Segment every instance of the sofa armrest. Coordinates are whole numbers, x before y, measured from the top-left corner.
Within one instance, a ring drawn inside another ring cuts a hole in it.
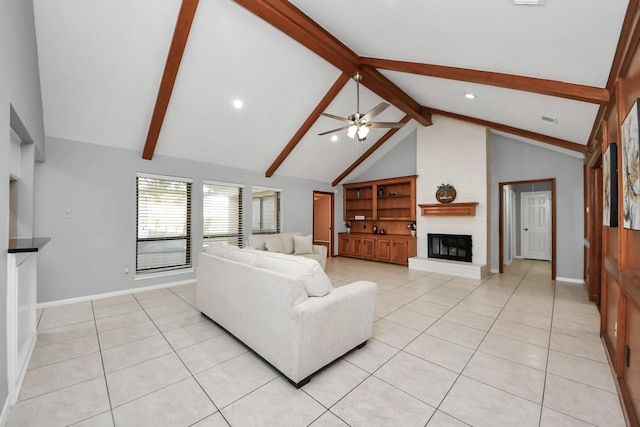
[[[329,295],[321,297],[312,297],[294,307],[298,321],[301,325],[300,348],[299,361],[294,365],[299,365],[302,371],[298,374],[303,378],[317,370],[317,366],[324,366],[366,341],[372,336],[378,287],[375,283],[366,281],[358,281],[333,289]]]
[[[312,245],[312,247],[313,253],[321,255],[325,258],[327,257],[327,247],[323,245]]]

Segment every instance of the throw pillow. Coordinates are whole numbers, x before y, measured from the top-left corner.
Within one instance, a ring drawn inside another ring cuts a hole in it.
[[[269,236],[264,238],[266,250],[270,252],[275,252],[282,253],[284,252],[284,248],[280,239],[278,235],[273,235],[275,236]]]
[[[307,236],[293,236],[294,246],[294,254],[299,255],[313,253],[313,247],[312,234]]]

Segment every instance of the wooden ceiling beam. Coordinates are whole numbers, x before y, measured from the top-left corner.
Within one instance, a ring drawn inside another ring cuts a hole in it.
[[[239,4],[303,45],[342,71],[353,76],[361,69],[358,55],[292,4],[285,0],[234,0]],[[362,73],[367,76],[360,82],[379,96],[396,106],[421,124],[427,126],[431,124],[430,115],[421,109],[419,104],[374,68],[370,67]]]
[[[535,93],[602,105],[609,102],[610,97],[608,89],[544,79],[469,69],[420,63],[362,57],[359,63],[372,67],[401,72],[433,77],[467,82]]]
[[[336,186],[347,176],[364,161],[383,144],[391,138],[401,128],[393,128],[388,131],[374,144],[362,155],[352,164],[338,177],[332,182],[332,186]],[[411,119],[410,115],[405,115],[400,121],[400,123],[408,123]]]
[[[423,107],[431,112],[431,114],[436,114],[476,124],[489,128],[500,131],[545,143],[562,148],[581,153],[586,155],[588,151],[588,147],[583,145],[557,138],[501,124],[471,117],[436,109]]]
[[[270,178],[293,150],[304,136],[318,119],[321,113],[325,111],[328,106],[351,78],[349,74],[345,73],[342,73],[323,98],[296,133],[269,168],[266,172],[265,176]]]
[[[163,123],[182,58],[199,1],[200,0],[182,0],[182,2],[165,66],[146,140],[144,148],[142,158],[148,160],[152,159]]]

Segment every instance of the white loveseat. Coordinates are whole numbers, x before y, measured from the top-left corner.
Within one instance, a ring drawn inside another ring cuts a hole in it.
[[[298,232],[291,232],[287,233],[249,235],[247,242],[247,246],[253,249],[301,256],[313,259],[319,262],[323,270],[326,268],[327,249],[325,246],[312,244],[312,236],[305,236]]]
[[[210,246],[205,253],[200,254],[197,276],[197,304],[200,311],[224,328],[276,368],[298,388],[307,383],[313,373],[355,348],[363,346],[372,335],[377,288],[376,283],[360,281],[334,288],[319,264],[309,259],[282,254],[248,249],[241,249],[228,245],[215,244]]]

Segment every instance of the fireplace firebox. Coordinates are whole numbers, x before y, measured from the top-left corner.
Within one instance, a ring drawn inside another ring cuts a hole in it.
[[[472,262],[472,239],[471,235],[434,234],[428,234],[428,258],[435,258],[468,262]]]

